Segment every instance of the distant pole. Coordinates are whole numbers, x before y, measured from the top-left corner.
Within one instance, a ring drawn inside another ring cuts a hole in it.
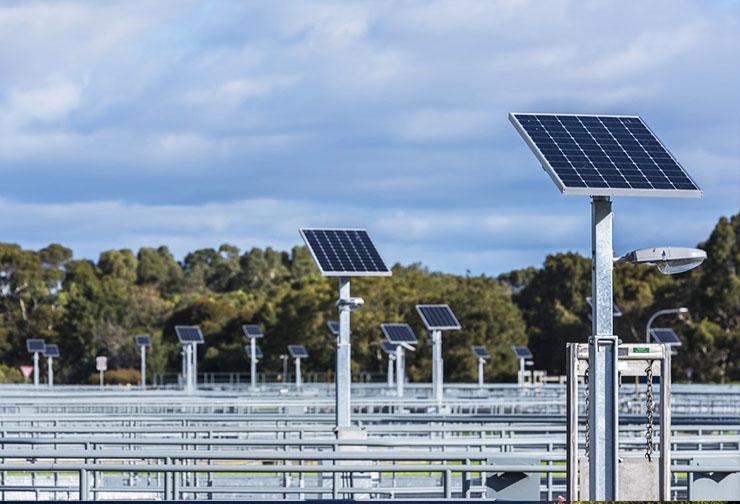
[[[143,391],[146,387],[146,348],[145,344],[140,346],[141,352],[141,361],[140,365],[141,369],[140,371],[141,377],[141,388]]]
[[[256,338],[252,337],[250,339],[250,372],[251,388],[255,389],[257,385],[257,369],[256,346]]]
[[[433,390],[433,394],[436,401],[440,406],[443,401],[443,369],[442,348],[441,331],[437,330],[432,330],[433,352],[432,372]]]
[[[335,404],[336,424],[338,429],[346,428],[351,426],[351,382],[352,378],[351,371],[350,312],[350,281],[348,277],[339,277],[339,335],[337,344],[336,363],[336,383]]]
[[[394,380],[394,363],[392,357],[391,359],[391,354],[388,354],[387,371],[387,386],[390,388],[394,387],[393,386]]]
[[[525,358],[520,358],[519,361],[519,376],[518,383],[520,386],[525,384],[525,364],[526,366]]]
[[[295,358],[295,371],[296,375],[295,380],[296,388],[299,389],[302,387],[301,364],[301,359],[299,358]]]
[[[53,361],[52,357],[47,357],[47,365],[48,385],[53,388],[54,382],[53,365]]]
[[[187,393],[193,393],[192,386],[192,345],[188,343],[185,347],[186,356],[185,354],[186,370],[186,389]]]
[[[403,364],[404,356],[404,350],[401,345],[397,345],[395,350],[396,354],[396,385],[397,397],[403,397],[404,393],[404,362]]]
[[[484,382],[484,361],[482,358],[478,358],[478,382],[479,388],[483,388]]]
[[[197,367],[197,343],[191,343],[192,348],[191,357],[191,370],[192,390],[193,392],[197,391],[198,381],[197,372],[198,374]]]
[[[34,386],[39,386],[39,356],[38,352],[34,352],[33,354],[34,370]]]
[[[99,372],[99,384],[101,391],[104,387],[104,371],[101,369]]]

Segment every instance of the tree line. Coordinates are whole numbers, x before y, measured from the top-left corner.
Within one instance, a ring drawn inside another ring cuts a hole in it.
[[[244,252],[229,244],[193,251],[177,262],[167,247],[112,250],[101,253],[97,261],[74,259],[72,250],[56,243],[39,250],[27,250],[15,244],[1,243],[0,248],[0,381],[23,381],[17,366],[31,362],[24,340],[34,337],[58,344],[62,353],[54,376],[61,383],[86,383],[94,371],[95,355],[108,355],[109,369],[129,370],[133,381],[137,380],[138,353],[132,335],[147,333],[153,337],[147,360],[150,372],[179,372],[179,347],[173,326],[199,324],[206,338],[199,358],[199,372],[245,372],[248,368],[241,325],[259,323],[264,330],[262,370],[280,371],[280,356],[291,343],[304,343],[311,357],[303,363],[308,372],[333,369],[333,343],[327,336],[326,322],[336,319],[337,280],[320,277],[306,247],[295,247],[289,252],[255,248]],[[352,316],[353,371],[384,372],[379,324],[385,322],[409,322],[420,340],[416,351],[407,355],[407,371],[412,381],[429,381],[431,372],[430,340],[414,308],[419,303],[448,303],[461,322],[462,330],[444,335],[445,380],[474,382],[478,368],[469,347],[485,344],[493,356],[486,366],[486,380],[513,381],[517,368],[511,345],[529,345],[537,368],[552,374],[563,374],[565,342],[585,342],[590,332],[589,307],[586,300],[591,288],[591,260],[573,252],[548,255],[543,265],[512,271],[495,277],[458,275],[430,271],[420,264],[394,265],[391,278],[361,278],[353,280],[353,294],[363,297],[367,304]],[[657,309],[687,306],[691,313],[683,320],[668,317],[656,321],[655,326],[673,326],[683,343],[673,361],[674,381],[684,381],[691,372],[694,381],[725,382],[740,380],[740,278],[740,213],[720,219],[708,239],[698,246],[708,252],[708,260],[699,268],[677,276],[667,276],[648,266],[617,264],[614,277],[614,298],[624,315],[615,319],[615,333],[625,342],[644,342],[646,321]]]

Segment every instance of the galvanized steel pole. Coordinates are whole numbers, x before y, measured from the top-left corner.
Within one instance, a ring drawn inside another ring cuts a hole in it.
[[[443,401],[443,369],[442,346],[441,331],[437,330],[432,330],[433,352],[432,372],[433,390],[433,394],[436,401],[440,406]]]
[[[336,387],[335,391],[336,409],[336,425],[338,429],[351,427],[351,355],[350,332],[350,281],[348,277],[339,277],[339,335],[337,344],[336,365]]]
[[[146,348],[145,344],[140,346],[141,352],[140,372],[141,376],[141,388],[144,389],[146,388]]]

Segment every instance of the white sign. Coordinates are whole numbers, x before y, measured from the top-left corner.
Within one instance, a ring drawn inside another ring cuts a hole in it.
[[[96,357],[96,370],[99,371],[106,371],[107,369],[107,357],[103,356],[100,356]]]

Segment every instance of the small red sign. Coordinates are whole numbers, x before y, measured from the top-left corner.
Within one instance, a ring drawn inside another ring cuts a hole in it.
[[[20,369],[23,375],[26,380],[30,377],[33,372],[33,366],[29,365],[22,365],[21,364]]]

